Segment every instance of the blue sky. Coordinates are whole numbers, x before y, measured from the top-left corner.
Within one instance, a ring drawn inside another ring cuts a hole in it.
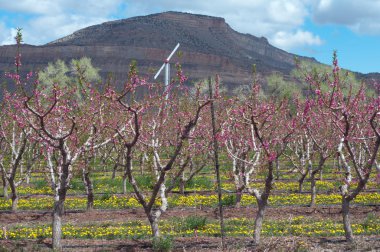
[[[330,64],[333,50],[337,50],[341,67],[365,73],[372,72],[380,72],[380,0],[213,0],[175,0],[103,0],[20,0],[14,1],[0,0],[0,45],[12,44],[17,26],[23,28],[24,42],[30,44],[41,45],[69,34],[81,28],[107,21],[172,10],[223,17],[232,28],[240,32],[267,37],[270,43],[289,52],[312,57],[323,63]]]

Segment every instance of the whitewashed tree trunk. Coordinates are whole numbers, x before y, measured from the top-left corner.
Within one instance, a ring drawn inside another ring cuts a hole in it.
[[[29,185],[30,183],[31,173],[32,172],[28,171],[26,177],[26,184]]]
[[[180,194],[184,195],[185,193],[185,188],[186,180],[184,172],[183,171],[181,177],[180,175],[179,184],[179,190]]]
[[[312,171],[310,179],[311,185],[311,196],[310,207],[315,207],[316,203],[316,186],[315,173],[313,172]]]
[[[166,188],[165,183],[162,183],[160,187],[160,191],[161,205],[157,210],[151,210],[151,212],[148,217],[151,227],[153,237],[158,237],[160,236],[160,232],[158,224],[159,223],[159,219],[162,214],[162,213],[166,212],[168,205],[166,194]]]
[[[352,231],[350,219],[349,214],[350,201],[350,197],[348,197],[349,193],[349,187],[352,180],[351,168],[348,164],[345,158],[343,151],[344,138],[342,138],[338,147],[339,158],[340,158],[342,164],[345,171],[345,179],[344,183],[340,188],[341,193],[342,197],[342,210],[343,224],[345,232],[345,236],[347,241],[350,242],[354,241],[354,236]]]
[[[12,208],[11,208],[14,213],[17,209],[19,197],[18,196],[16,185],[14,181],[15,180],[9,180],[9,184],[11,189],[12,194],[11,198],[12,202]]]
[[[68,154],[69,160],[63,160],[64,164],[58,167],[59,175],[59,179],[55,189],[55,198],[53,211],[52,216],[53,217],[52,224],[52,241],[53,249],[58,250],[62,250],[62,246],[61,242],[62,236],[62,217],[64,213],[64,204],[68,187],[70,180],[70,175],[69,171],[70,163],[66,161],[71,160]],[[64,150],[61,151],[64,152]]]
[[[8,180],[6,178],[5,171],[2,171],[2,178],[3,188],[3,192],[4,198],[8,200],[9,198],[8,188],[9,186]]]
[[[10,197],[8,191],[8,186],[9,186],[7,182],[6,181],[3,185],[3,191],[4,197],[7,201]]]
[[[64,213],[64,199],[57,195],[55,198],[54,206],[52,216],[53,217],[52,224],[52,245],[53,249],[57,251],[61,251],[62,249],[62,242],[61,244],[62,236],[62,217]]]
[[[342,212],[343,222],[345,233],[346,240],[349,242],[353,242],[354,241],[354,237],[353,232],[351,226],[350,218],[349,213],[350,201],[348,198],[344,197],[342,197]]]
[[[123,190],[123,194],[127,194],[127,176],[123,176],[122,181]]]
[[[253,241],[256,246],[260,243],[262,227],[263,222],[266,208],[268,204],[268,200],[272,190],[274,177],[273,174],[273,162],[269,161],[271,162],[268,162],[268,174],[265,181],[265,186],[262,194],[256,189],[250,189],[249,187],[249,192],[256,198],[258,206],[258,211],[255,218],[254,227],[254,234]]]
[[[156,238],[160,236],[160,232],[158,224],[158,219],[155,215],[154,217],[154,213],[150,213],[148,216],[148,220],[149,220],[152,232],[152,236]]]
[[[79,153],[73,157],[71,157],[70,152],[67,150],[63,140],[60,140],[60,147],[59,151],[62,159],[55,165],[53,164],[52,157],[52,153],[48,152],[47,157],[48,165],[50,173],[51,185],[55,193],[54,201],[54,205],[52,213],[52,244],[53,250],[62,251],[62,245],[61,241],[62,237],[62,219],[64,212],[64,204],[71,177],[71,162],[76,159],[79,155]],[[56,175],[58,179],[56,182]]]
[[[118,166],[118,164],[114,164],[113,168],[112,173],[111,179],[114,180],[116,177],[116,173]]]
[[[262,227],[265,212],[267,203],[264,202],[264,201],[257,199],[258,207],[258,211],[255,218],[254,225],[254,244],[258,245],[260,243]]]
[[[144,175],[144,169],[145,165],[149,158],[148,157],[148,156],[145,151],[141,153],[140,156],[139,164],[140,166],[140,175]]]
[[[83,169],[82,174],[82,178],[86,189],[87,201],[87,211],[89,211],[93,210],[94,206],[94,197],[93,188],[93,184],[90,177],[90,172]]]

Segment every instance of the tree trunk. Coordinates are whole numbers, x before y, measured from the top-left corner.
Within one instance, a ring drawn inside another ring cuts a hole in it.
[[[189,180],[186,181],[185,174],[184,170],[182,170],[180,175],[179,182],[179,186],[180,194],[184,195],[185,193],[185,186],[186,182],[190,180],[191,178],[191,173],[189,179]],[[181,159],[181,164],[183,163]]]
[[[311,183],[311,196],[310,207],[315,207],[316,203],[316,187],[315,172],[312,172],[310,177]]]
[[[62,237],[62,218],[64,211],[64,201],[65,200],[60,197],[56,197],[59,198],[55,201],[54,206],[53,212],[52,233],[52,242],[53,250],[61,251],[62,249],[61,239]]]
[[[89,211],[93,210],[94,202],[94,200],[93,185],[89,175],[89,172],[83,171],[83,180],[85,185],[87,197],[87,211]]]
[[[140,159],[140,163],[139,161],[140,169],[140,175],[144,175],[144,170],[145,162],[147,158],[146,154],[145,153],[144,151],[142,154],[141,152]]]
[[[116,163],[113,168],[112,176],[112,180],[114,180],[116,176],[116,173],[118,166]]]
[[[240,187],[236,189],[236,196],[235,207],[239,208],[241,207],[242,191],[244,190],[245,186],[240,186]]]
[[[241,206],[242,193],[239,189],[236,193],[236,198],[235,207],[240,208]]]
[[[268,164],[268,173],[267,177],[265,181],[265,186],[263,194],[261,196],[257,191],[253,193],[256,198],[258,206],[258,211],[255,219],[254,226],[254,239],[253,241],[256,246],[260,243],[260,239],[263,221],[266,207],[268,204],[268,200],[271,193],[273,180],[274,180],[273,171],[273,163],[271,160]]]
[[[306,173],[302,173],[300,179],[298,180],[299,186],[299,190],[298,188],[299,193],[302,193],[303,191],[303,184],[308,173],[309,172],[304,172]]]
[[[26,176],[26,184],[29,185],[30,183],[30,177],[31,175],[29,171],[28,172]]]
[[[127,175],[124,175],[123,178],[122,182],[123,186],[123,194],[126,194],[127,192]]]
[[[62,166],[62,172],[59,176],[59,181],[55,190],[54,206],[52,216],[53,214],[52,229],[52,240],[53,250],[62,251],[61,237],[62,239],[62,217],[64,213],[64,204],[67,192],[67,187],[69,180],[68,181],[69,175],[69,168],[70,164],[65,162]],[[65,155],[62,156],[66,157]]]
[[[10,197],[9,198],[8,187],[8,183],[7,183],[3,185],[3,191],[4,197],[7,201]]]
[[[343,196],[342,199],[342,210],[343,222],[345,233],[346,241],[349,242],[353,242],[354,240],[353,232],[351,226],[350,220],[349,211],[350,200]]]
[[[341,166],[342,168],[341,163],[341,161],[339,157],[337,159],[338,166],[337,164],[338,172],[341,172]]]
[[[11,196],[12,203],[12,210],[13,212],[17,210],[18,202],[19,197],[18,199],[17,189],[13,179],[9,180],[11,181],[7,181],[9,182],[10,189],[11,187],[12,197]]]
[[[148,219],[150,223],[151,228],[153,237],[156,238],[160,236],[159,226],[158,225],[158,221],[156,217],[151,213],[150,212]]]
[[[32,158],[26,160],[26,184],[28,185],[30,184],[31,172],[34,165],[37,159],[37,156],[35,156],[31,157]],[[32,154],[35,155],[37,154]]]
[[[184,195],[185,193],[185,183],[186,183],[184,179],[182,178],[180,178],[179,185],[180,194]]]
[[[9,187],[8,180],[4,177],[6,176],[2,175],[3,189],[4,199],[7,199],[8,201],[9,197],[8,190],[8,185]]]
[[[267,201],[265,199],[265,201],[257,199],[258,205],[258,211],[255,219],[254,226],[254,244],[257,245],[261,242],[260,241],[262,227],[265,211],[267,205]]]

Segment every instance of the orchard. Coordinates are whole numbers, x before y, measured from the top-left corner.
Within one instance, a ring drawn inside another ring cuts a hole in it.
[[[132,62],[125,85],[120,89],[107,84],[99,90],[80,69],[73,85],[58,83],[42,84],[35,72],[21,76],[21,52],[15,58],[16,71],[6,74],[16,85],[15,91],[4,91],[0,114],[0,169],[1,179],[0,218],[2,247],[10,241],[42,240],[55,250],[66,250],[71,241],[106,240],[111,248],[116,240],[127,243],[138,240],[144,243],[152,237],[150,248],[160,251],[196,241],[201,244],[217,239],[218,246],[209,249],[235,249],[238,245],[259,249],[262,244],[269,246],[275,237],[294,240],[291,249],[308,249],[307,238],[340,238],[350,245],[367,237],[372,245],[377,243],[379,250],[380,220],[379,216],[380,165],[377,161],[380,142],[380,100],[376,84],[372,88],[374,92],[367,92],[368,85],[353,86],[339,67],[335,53],[330,73],[298,68],[302,73],[301,81],[310,87],[304,96],[278,97],[265,96],[255,74],[247,92],[238,96],[231,96],[221,91],[218,78],[189,87],[179,65],[176,76],[167,87],[149,81],[139,76],[136,64]],[[20,29],[15,39],[19,46],[22,38]],[[211,92],[204,92],[209,83]]]

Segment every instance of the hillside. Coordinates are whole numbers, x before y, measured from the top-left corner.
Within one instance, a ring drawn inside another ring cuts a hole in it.
[[[270,45],[265,37],[259,38],[252,35],[239,33],[231,28],[222,18],[175,12],[167,12],[156,14],[108,22],[79,30],[70,35],[41,46],[22,45],[23,71],[42,69],[49,62],[59,59],[68,60],[85,56],[92,58],[94,65],[101,69],[101,76],[106,77],[108,73],[113,73],[119,86],[124,80],[128,71],[129,64],[132,59],[137,60],[140,73],[150,78],[161,65],[163,60],[177,43],[181,43],[180,51],[184,54],[181,59],[174,57],[173,62],[180,61],[186,74],[190,75],[191,79],[203,79],[210,75],[218,73],[223,79],[224,83],[231,87],[240,84],[249,82],[251,65],[256,63],[258,72],[264,76],[274,72],[279,72],[287,76],[294,67],[294,55]],[[15,46],[0,46],[0,70],[1,74],[14,68]],[[299,57],[306,60],[316,61],[312,58]]]

